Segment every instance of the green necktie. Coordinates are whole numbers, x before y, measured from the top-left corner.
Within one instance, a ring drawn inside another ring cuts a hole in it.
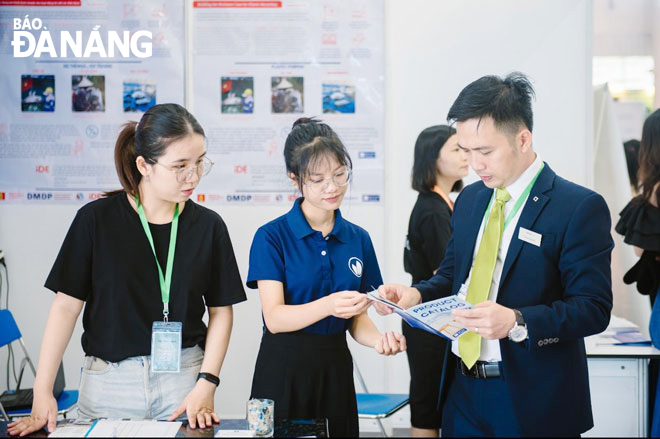
[[[511,198],[507,190],[498,188],[496,192],[496,199],[489,216],[486,228],[482,237],[474,264],[466,298],[469,303],[475,305],[484,301],[488,298],[505,220],[504,215],[504,204]],[[469,369],[476,363],[480,355],[482,337],[478,334],[473,332],[467,332],[459,338],[459,353],[462,360]]]

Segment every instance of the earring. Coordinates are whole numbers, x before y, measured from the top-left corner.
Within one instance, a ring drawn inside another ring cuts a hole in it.
[[[145,180],[148,184],[150,181],[150,176],[148,175],[146,177],[145,175]]]

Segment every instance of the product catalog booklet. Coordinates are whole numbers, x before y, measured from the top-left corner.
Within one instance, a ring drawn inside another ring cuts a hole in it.
[[[456,295],[454,295],[419,304],[408,309],[404,309],[392,302],[379,296],[378,291],[375,290],[368,293],[369,298],[384,304],[391,308],[404,320],[412,326],[446,338],[453,341],[458,339],[463,334],[468,331],[464,325],[455,321],[451,311],[458,309],[468,309],[474,307],[470,304]]]

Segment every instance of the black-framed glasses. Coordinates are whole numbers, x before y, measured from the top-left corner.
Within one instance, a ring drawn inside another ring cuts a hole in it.
[[[351,170],[347,169],[342,171],[335,174],[331,177],[320,179],[311,179],[305,182],[304,185],[308,186],[314,193],[319,194],[324,192],[328,188],[331,180],[336,187],[344,187],[350,182],[351,178]]]
[[[175,173],[177,181],[181,183],[189,181],[193,176],[195,172],[200,178],[209,174],[214,164],[207,156],[204,156],[201,162],[195,165],[190,165],[179,167],[170,167],[162,164],[156,161],[155,163]]]

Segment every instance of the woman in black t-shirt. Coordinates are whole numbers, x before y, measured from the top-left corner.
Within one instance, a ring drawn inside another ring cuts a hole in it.
[[[185,413],[191,427],[206,427],[219,420],[214,408],[214,395],[232,328],[232,305],[246,299],[226,225],[216,213],[189,200],[201,177],[207,174],[213,164],[207,157],[204,131],[194,117],[177,103],[152,106],[138,122],[130,122],[125,125],[116,142],[115,161],[122,188],[84,206],[77,213],[46,282],[46,287],[57,293],[47,321],[34,388],[34,399],[31,416],[10,424],[8,433],[25,435],[47,425],[49,432],[55,428],[57,407],[52,390],[57,369],[78,317],[84,305],[82,345],[86,355],[80,385],[79,408],[82,417],[147,418],[174,420]],[[164,320],[169,320],[168,334],[152,330],[152,325],[161,327]],[[201,319],[208,308],[209,329]],[[173,373],[157,373],[159,368]]]
[[[412,186],[419,194],[410,217],[408,234],[404,251],[404,269],[412,275],[412,285],[433,276],[444,256],[445,250],[452,233],[451,224],[452,202],[448,195],[451,191],[459,191],[462,187],[461,178],[466,176],[468,171],[467,158],[458,146],[454,128],[444,125],[428,127],[420,133],[416,142],[412,178]],[[439,387],[446,344],[443,338],[412,327],[402,321],[402,329],[407,341],[407,353],[411,376],[410,389],[411,423],[413,436],[437,436],[441,425],[441,414],[437,409]]]

